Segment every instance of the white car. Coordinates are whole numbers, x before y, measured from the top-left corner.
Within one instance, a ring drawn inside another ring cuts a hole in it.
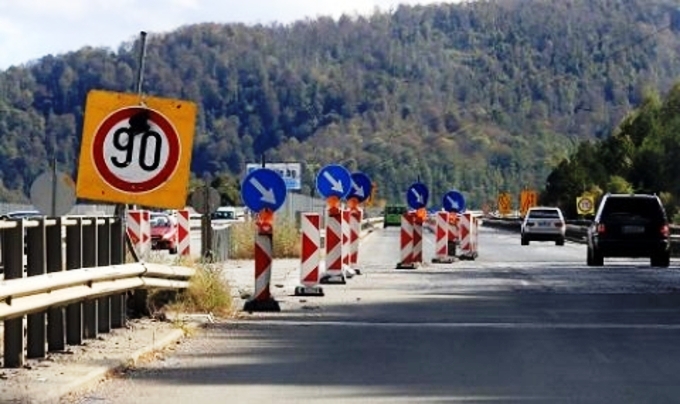
[[[560,246],[564,245],[566,225],[563,215],[560,209],[556,207],[532,207],[527,212],[521,226],[521,245],[529,245],[530,241],[554,241],[556,245]]]

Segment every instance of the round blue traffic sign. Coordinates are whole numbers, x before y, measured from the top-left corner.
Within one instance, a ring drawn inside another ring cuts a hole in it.
[[[346,197],[348,200],[352,198],[356,198],[360,203],[365,201],[370,195],[372,191],[372,183],[369,177],[365,174],[361,172],[356,172],[351,174],[351,187],[350,191]]]
[[[345,167],[338,165],[327,165],[320,170],[317,176],[316,181],[317,190],[323,197],[327,198],[334,196],[341,199],[348,195],[351,189],[352,182],[350,172]]]
[[[442,205],[445,211],[449,212],[460,213],[465,212],[466,208],[466,204],[464,196],[459,192],[454,190],[447,192],[444,196]]]
[[[411,209],[420,209],[426,206],[428,202],[429,194],[428,188],[422,183],[418,182],[413,184],[408,188],[407,193],[407,203]]]
[[[249,173],[245,178],[241,186],[241,196],[244,203],[248,208],[255,212],[259,212],[266,208],[276,212],[283,204],[285,200],[287,191],[285,182],[278,172],[265,168],[259,168]]]

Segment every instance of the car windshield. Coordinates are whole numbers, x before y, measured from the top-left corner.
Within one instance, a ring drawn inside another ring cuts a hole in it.
[[[620,217],[625,216],[639,216],[661,220],[663,219],[663,213],[657,200],[653,198],[610,198],[605,205],[602,215],[604,217],[609,217],[616,216]]]
[[[534,219],[532,218],[544,219],[548,218],[553,219],[559,219],[560,217],[559,212],[555,209],[537,209],[535,210],[530,210],[529,213],[528,217]]]
[[[385,212],[387,214],[401,214],[407,211],[405,207],[397,206],[387,206]]]
[[[150,219],[150,223],[152,227],[169,227],[171,223],[169,217],[167,216],[152,216]]]
[[[224,219],[231,220],[235,219],[235,212],[233,211],[221,211],[217,210],[213,215],[213,219]]]

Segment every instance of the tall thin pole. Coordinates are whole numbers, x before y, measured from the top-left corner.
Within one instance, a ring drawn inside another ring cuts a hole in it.
[[[136,91],[138,95],[142,96],[143,79],[145,67],[146,51],[146,41],[147,33],[144,31],[140,31],[140,52],[138,62],[138,66],[136,86]]]

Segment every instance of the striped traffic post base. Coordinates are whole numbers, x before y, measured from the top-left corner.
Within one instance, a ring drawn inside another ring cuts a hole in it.
[[[190,221],[190,214],[189,210],[184,209],[182,210],[178,210],[176,216],[178,224],[177,241],[177,251],[180,256],[190,256],[190,249],[191,241],[190,234],[191,230]]]
[[[327,211],[325,242],[326,253],[325,262],[325,272],[321,278],[320,283],[325,284],[345,284],[346,282],[343,266],[342,219],[342,211],[338,208],[329,208]]]
[[[296,287],[295,292],[295,296],[324,296],[323,290],[318,284],[320,280],[320,264],[321,254],[320,247],[321,243],[320,230],[321,216],[317,213],[303,213],[301,220],[301,229],[302,233],[301,248],[301,259],[300,276],[301,286]]]
[[[413,257],[413,224],[415,216],[412,212],[407,212],[402,215],[401,219],[400,242],[400,251],[401,261],[397,264],[396,269],[414,269],[416,266]]]
[[[412,260],[416,266],[420,266],[423,262],[422,253],[422,240],[423,224],[423,220],[416,216],[415,216],[413,220],[413,251]]]
[[[271,277],[272,273],[273,249],[273,233],[272,222],[273,212],[263,214],[267,217],[264,219],[258,219],[257,228],[257,233],[255,237],[255,287],[253,296],[245,304],[243,310],[248,312],[265,311],[280,311],[280,307],[278,303],[272,296],[270,290]],[[258,215],[262,215],[261,211]]]
[[[350,250],[351,246],[350,242],[351,234],[351,210],[347,208],[342,208],[342,220],[341,224],[342,232],[342,268],[346,278],[352,278],[356,273],[350,264]]]
[[[461,251],[459,257],[462,259],[473,260],[477,257],[474,238],[476,237],[476,233],[474,230],[474,217],[469,213],[464,213],[459,215],[460,246]]]
[[[359,246],[361,229],[361,225],[362,217],[363,213],[361,209],[356,208],[351,211],[350,222],[350,245],[349,264],[354,270],[357,275],[360,275],[361,273],[358,263]]]
[[[149,212],[141,210],[130,210],[127,212],[126,225],[126,232],[131,241],[138,258],[144,258],[147,256],[150,249],[150,241],[151,243],[150,233]]]
[[[453,258],[457,257],[456,251],[459,241],[458,213],[450,213],[448,221],[449,228],[448,237],[448,253],[449,257]]]
[[[449,220],[450,212],[440,211],[435,215],[435,256],[432,260],[433,263],[449,263],[454,262],[454,257],[449,256],[449,226],[450,228]]]

